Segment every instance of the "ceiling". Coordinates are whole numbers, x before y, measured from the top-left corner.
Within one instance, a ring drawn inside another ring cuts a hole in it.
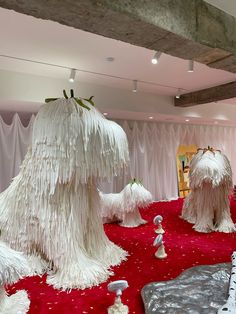
[[[236,17],[236,1],[234,0],[203,0],[206,2],[222,10],[231,15]]]
[[[179,88],[184,92],[192,91],[220,84],[229,82],[236,79],[236,74],[210,68],[202,64],[195,63],[195,71],[192,73],[187,73],[188,61],[164,54],[161,55],[159,64],[154,65],[150,62],[154,52],[145,48],[135,46],[119,41],[100,36],[62,25],[58,23],[39,19],[12,11],[0,8],[0,36],[1,40],[0,55],[4,55],[51,64],[47,65],[8,58],[0,57],[0,69],[33,74],[43,76],[57,78],[68,78],[71,70],[51,65],[56,65],[64,67],[80,69],[77,73],[76,79],[79,81],[115,87],[128,90],[132,88],[132,80],[138,80],[138,87],[140,91],[164,95],[169,95],[173,96],[177,94]],[[106,61],[107,57],[114,57],[114,62]]]

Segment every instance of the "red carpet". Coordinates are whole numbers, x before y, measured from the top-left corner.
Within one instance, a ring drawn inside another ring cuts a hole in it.
[[[141,288],[146,284],[153,281],[159,281],[171,279],[177,276],[184,270],[195,265],[229,262],[231,253],[236,247],[236,234],[227,234],[219,233],[201,234],[194,231],[191,225],[179,218],[182,206],[182,200],[177,201],[154,203],[150,208],[141,211],[143,218],[150,222],[146,225],[134,229],[124,228],[114,224],[106,225],[105,228],[107,234],[110,239],[128,251],[130,254],[128,261],[122,263],[122,265],[114,268],[115,276],[111,277],[110,281],[121,279],[126,279],[129,283],[129,288],[124,292],[122,300],[130,307],[130,313],[140,314],[144,312],[140,292]],[[69,293],[56,291],[45,283],[45,278],[33,277],[24,279],[9,289],[9,293],[13,293],[17,290],[24,289],[28,291],[31,301],[30,314],[43,314],[47,313],[58,314],[106,313],[107,307],[113,303],[114,296],[107,292],[107,283],[94,288],[81,291],[73,291]],[[155,236],[152,220],[156,214],[160,214],[164,217],[163,226],[166,231],[164,238],[166,249],[168,256],[165,260],[159,260],[154,257],[154,253],[156,250],[152,245]],[[236,203],[232,201],[231,208],[234,221],[236,221]]]

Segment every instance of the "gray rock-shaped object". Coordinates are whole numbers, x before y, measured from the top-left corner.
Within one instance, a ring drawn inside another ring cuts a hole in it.
[[[193,267],[185,271],[179,276],[173,280],[151,283],[144,286],[141,292],[144,303],[146,314],[156,313],[161,314],[163,313],[168,314],[216,314],[218,309],[221,306],[226,303],[228,294],[229,280],[232,266],[231,263],[224,263],[222,264],[208,265]]]

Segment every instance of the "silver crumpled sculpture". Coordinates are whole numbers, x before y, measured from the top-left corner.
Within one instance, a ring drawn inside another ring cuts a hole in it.
[[[185,271],[179,276],[173,280],[151,283],[144,286],[141,292],[144,303],[146,314],[163,314],[161,313],[170,314],[216,314],[218,309],[227,301],[229,282],[231,270],[231,263],[221,263],[223,264],[208,265],[193,267]]]

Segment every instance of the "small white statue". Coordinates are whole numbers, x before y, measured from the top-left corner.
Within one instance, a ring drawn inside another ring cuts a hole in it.
[[[114,304],[108,308],[108,314],[127,314],[129,313],[128,306],[123,304],[121,300],[122,291],[128,287],[128,282],[124,280],[118,280],[108,284],[108,291],[115,292],[116,294],[116,296]]]
[[[161,224],[163,220],[163,217],[160,215],[158,215],[154,217],[153,222],[156,226],[157,224],[157,230],[156,228],[155,233],[160,234],[164,234],[165,232],[163,228],[162,229],[162,224]]]
[[[165,248],[163,240],[163,236],[164,235],[160,234],[155,238],[153,245],[157,247],[158,247],[158,249],[155,254],[155,257],[159,259],[163,259],[167,257],[167,255],[165,251]]]
[[[232,268],[230,281],[229,286],[229,296],[227,302],[218,310],[217,314],[221,314],[228,313],[235,314],[236,312],[236,250],[232,255]]]
[[[119,222],[120,225],[124,227],[137,227],[143,224],[148,223],[140,216],[139,208],[144,208],[148,206],[153,200],[151,193],[145,189],[140,180],[134,179],[119,193],[113,193],[105,194],[100,191],[101,205],[102,211],[101,213],[104,223]]]

